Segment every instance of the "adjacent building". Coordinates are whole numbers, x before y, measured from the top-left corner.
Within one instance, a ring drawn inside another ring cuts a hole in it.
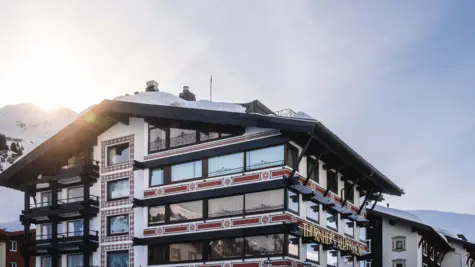
[[[469,242],[462,234],[456,235],[440,229],[437,229],[425,223],[419,218],[412,213],[395,209],[377,206],[370,211],[368,217],[369,221],[368,236],[372,239],[371,248],[371,267],[471,267],[475,267],[475,242]]]
[[[11,231],[0,229],[0,267],[25,267],[24,262],[22,254],[20,249],[23,244],[25,239],[23,231]],[[34,230],[31,230],[28,236],[31,241],[34,237]],[[34,262],[30,260],[30,265],[27,267],[34,267]]]
[[[25,264],[34,255],[37,267],[80,266],[207,266],[212,267],[305,266],[365,266],[370,250],[366,236],[368,202],[382,200],[382,194],[402,195],[402,190],[318,121],[290,111],[275,113],[258,101],[242,104],[217,103],[196,100],[187,86],[179,98],[158,90],[156,82],[148,82],[146,92],[104,101],[82,114],[79,118],[17,162],[0,175],[1,185],[24,191],[25,205],[21,218],[26,233],[34,223],[37,230],[37,240],[25,244]]]

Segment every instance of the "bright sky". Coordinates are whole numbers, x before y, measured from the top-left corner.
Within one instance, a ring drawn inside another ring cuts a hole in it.
[[[474,1],[379,1],[338,4],[333,1],[111,1],[0,1],[0,106],[23,102],[34,102],[47,106],[63,105],[79,111],[103,99],[144,89],[146,81],[152,79],[160,81],[160,89],[177,94],[185,84],[200,98],[207,98],[209,75],[213,74],[214,100],[237,102],[259,99],[275,110],[289,107],[307,112],[325,124],[405,190],[404,198],[390,198],[391,207],[414,209],[433,209],[475,213],[475,177],[472,170],[475,159],[475,88],[475,30]]]

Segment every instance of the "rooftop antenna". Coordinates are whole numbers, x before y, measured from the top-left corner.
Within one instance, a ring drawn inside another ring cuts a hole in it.
[[[210,83],[209,81],[210,85],[210,101],[212,101],[212,73],[210,76]]]

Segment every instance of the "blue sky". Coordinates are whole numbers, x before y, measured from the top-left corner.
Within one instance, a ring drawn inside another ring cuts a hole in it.
[[[411,209],[429,209],[475,213],[475,178],[471,171],[475,156],[475,88],[475,30],[474,1],[377,1],[336,3],[327,1],[145,1],[49,1],[24,4],[0,1],[0,59],[0,106],[17,103],[50,101],[52,105],[62,104],[78,111],[100,100],[144,89],[146,80],[156,79],[162,90],[177,94],[185,84],[200,98],[207,98],[209,75],[213,74],[214,96],[217,101],[241,102],[259,99],[273,109],[291,108],[304,111],[321,121],[406,191],[403,198],[388,198],[392,207]]]

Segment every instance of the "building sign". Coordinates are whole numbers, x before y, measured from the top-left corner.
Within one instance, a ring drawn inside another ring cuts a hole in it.
[[[311,239],[315,242],[321,244],[330,245],[334,248],[343,251],[349,251],[353,254],[358,256],[362,254],[362,251],[366,250],[366,246],[356,241],[333,232],[323,228],[318,227],[318,226],[307,223],[303,223],[304,237]]]

